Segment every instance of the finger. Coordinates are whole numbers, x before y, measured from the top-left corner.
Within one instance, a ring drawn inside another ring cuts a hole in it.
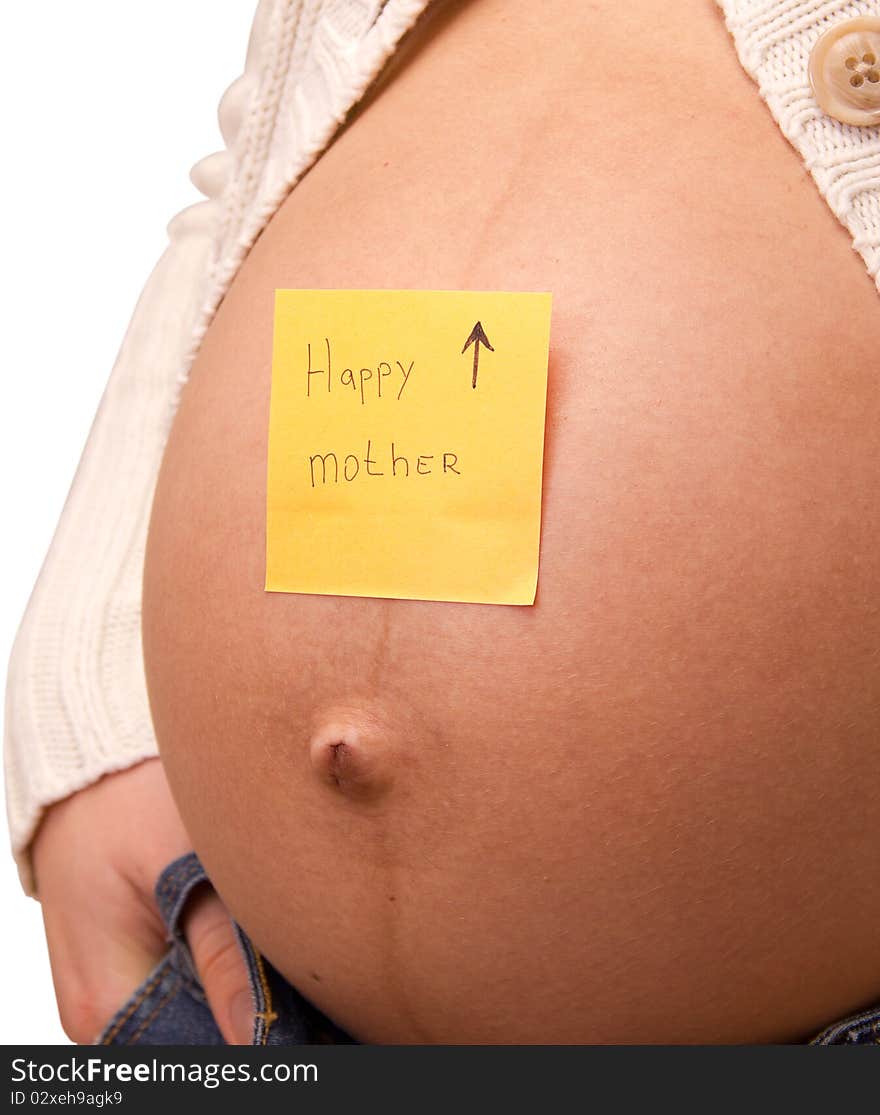
[[[86,940],[69,925],[44,914],[44,920],[53,981],[62,1029],[76,1044],[93,1044],[119,1009],[123,1007],[161,959],[165,946],[160,936],[151,947],[140,943],[129,937],[117,938],[110,932],[103,932],[93,927]]]
[[[196,891],[187,904],[183,927],[208,1003],[223,1037],[230,1044],[251,1044],[254,1024],[254,1004],[247,967],[237,940],[230,915],[213,888],[207,885]]]

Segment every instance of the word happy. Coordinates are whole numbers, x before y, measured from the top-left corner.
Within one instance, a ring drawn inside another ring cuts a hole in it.
[[[377,363],[375,367],[345,368],[339,373],[336,387],[360,399],[360,404],[365,405],[368,398],[383,399],[383,381],[385,397],[396,397],[399,402],[414,368],[414,360],[405,365],[401,360],[395,360],[393,366],[389,361],[383,360]],[[334,378],[330,341],[325,337],[326,357],[326,367],[313,367],[313,353],[311,343],[307,345],[306,397],[311,397],[321,390],[329,394],[333,392]]]

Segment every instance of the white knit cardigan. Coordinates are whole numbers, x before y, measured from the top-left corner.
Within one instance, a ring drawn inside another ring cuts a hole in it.
[[[157,753],[147,697],[141,647],[140,594],[147,525],[157,473],[182,386],[211,317],[252,243],[304,172],[315,161],[430,0],[261,0],[254,19],[244,71],[222,98],[218,114],[226,150],[204,159],[192,171],[194,181],[209,199],[185,210],[169,224],[170,244],[146,283],[106,388],[52,542],[21,623],[8,667],[5,724],[6,795],[12,844],[25,890],[34,893],[28,848],[45,807],[100,778]],[[822,113],[811,96],[806,65],[813,42],[833,23],[859,15],[880,14],[880,4],[815,0],[717,0],[741,61],[772,114],[809,169],[822,195],[842,222],[880,291],[880,129],[845,126]]]

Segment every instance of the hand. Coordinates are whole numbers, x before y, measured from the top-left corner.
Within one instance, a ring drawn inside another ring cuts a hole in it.
[[[170,793],[160,759],[150,759],[111,775],[50,807],[31,847],[62,1028],[75,1043],[91,1043],[167,951],[166,933],[152,892],[159,874],[169,862],[193,849]],[[183,926],[208,1002],[224,1039],[231,1044],[250,1044],[253,1026],[253,1006],[247,971],[227,911],[213,889],[206,885],[194,891],[185,911]]]

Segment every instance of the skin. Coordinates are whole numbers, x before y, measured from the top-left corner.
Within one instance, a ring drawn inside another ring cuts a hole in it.
[[[166,864],[193,848],[169,791],[161,761],[153,759],[107,777],[49,808],[33,844],[33,860],[61,1023],[73,1042],[92,1044],[166,951],[165,933],[153,892],[157,877]],[[183,928],[212,1011],[228,1043],[249,1045],[253,1027],[253,1009],[246,970],[226,909],[211,887],[198,887],[184,911]]]
[[[849,242],[741,69],[714,3],[669,5],[476,0],[442,5],[408,42],[384,80],[276,215],[241,269],[203,342],[170,439],[155,499],[144,579],[144,649],[154,721],[170,786],[190,834],[228,908],[285,976],[361,1040],[458,1042],[793,1041],[878,998],[880,959],[865,928],[880,918],[873,834],[878,830],[878,527],[876,503],[880,441],[877,293]],[[281,285],[554,290],[539,595],[533,609],[266,593],[262,589],[272,289]],[[346,767],[381,790],[355,796],[328,776],[328,738],[355,740]]]

